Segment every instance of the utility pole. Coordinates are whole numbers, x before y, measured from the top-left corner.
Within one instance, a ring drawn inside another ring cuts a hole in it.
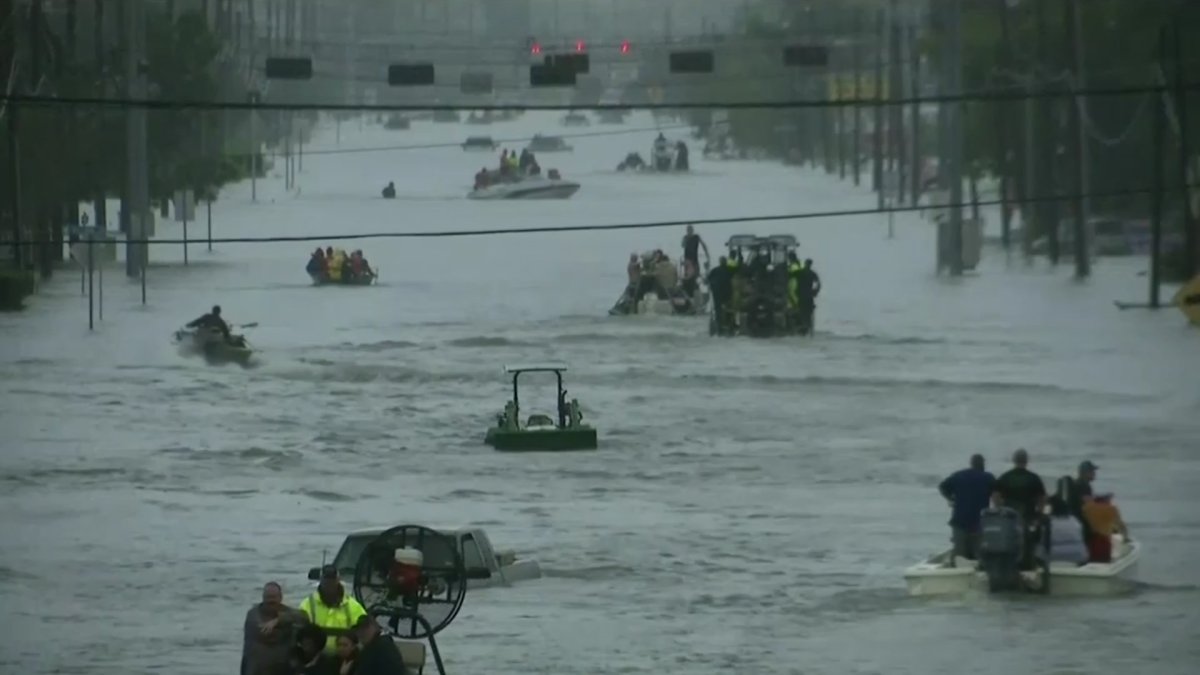
[[[911,188],[911,203],[914,207],[919,204],[922,186],[922,161],[923,155],[921,143],[922,136],[921,95],[921,84],[920,77],[921,73],[916,26],[912,24],[909,28],[908,37],[908,49],[910,61],[911,95],[912,99],[911,110],[911,166],[910,170]]]
[[[1165,170],[1163,153],[1165,140],[1165,130],[1167,113],[1165,101],[1156,95],[1151,102],[1153,132],[1151,194],[1151,242],[1149,280],[1149,307],[1156,309],[1160,306],[1161,255],[1163,207],[1165,182],[1164,174]],[[1165,72],[1168,28],[1164,25],[1159,30],[1158,59],[1157,67],[1161,72]]]
[[[906,192],[902,178],[905,165],[903,110],[903,104],[895,103],[889,107],[889,144],[891,148],[889,162],[891,169],[894,191],[892,198],[897,203],[903,203]],[[902,34],[899,19],[897,0],[891,0],[890,35],[890,74],[889,99],[896,100],[903,98],[903,81],[901,47]]]
[[[1080,11],[1078,0],[1070,0],[1066,5],[1065,21],[1073,62],[1071,86],[1075,94],[1069,104],[1069,118],[1072,129],[1072,156],[1076,171],[1074,183],[1075,193],[1072,202],[1074,217],[1074,252],[1076,277],[1081,279],[1090,276],[1090,238],[1087,229],[1087,196],[1088,191],[1087,170],[1087,142],[1083,121],[1083,97],[1077,93],[1084,89]]]
[[[1054,122],[1053,110],[1054,102],[1048,95],[1051,85],[1038,77],[1039,83],[1037,90],[1041,95],[1036,103],[1038,110],[1037,120],[1040,161],[1039,178],[1034,182],[1040,188],[1037,192],[1038,197],[1046,198],[1037,204],[1041,223],[1048,241],[1048,254],[1052,265],[1057,265],[1060,257],[1060,243],[1057,205],[1050,199],[1057,195],[1057,175],[1055,165],[1059,141]],[[1043,68],[1051,68],[1048,45],[1048,26],[1044,2],[1036,4],[1036,31],[1038,43],[1038,60]]]
[[[1178,21],[1174,27],[1174,51],[1175,71],[1174,96],[1179,124],[1180,152],[1180,182],[1182,186],[1182,222],[1184,229],[1184,273],[1189,280],[1200,270],[1200,234],[1193,219],[1190,196],[1196,188],[1189,185],[1189,171],[1190,149],[1188,130],[1189,122],[1187,104],[1188,91],[1184,73],[1185,69],[1183,57],[1182,31]]]
[[[948,201],[949,215],[946,242],[950,271],[953,276],[960,276],[963,270],[962,169],[962,105],[960,101],[943,101],[939,105],[939,119],[941,130],[939,173]],[[961,76],[962,39],[961,34],[961,6],[958,0],[940,0],[941,28],[938,36],[942,46],[941,72],[941,96],[958,96],[962,95]]]
[[[137,105],[130,105],[126,112],[127,134],[127,155],[128,201],[123,207],[128,211],[130,225],[127,236],[131,243],[127,247],[127,276],[144,276],[148,260],[148,245],[144,240],[148,238],[148,183],[146,124],[146,109]],[[145,30],[145,0],[125,0],[125,35],[126,53],[125,74],[128,100],[139,101],[146,99],[146,90],[144,70]]]
[[[884,10],[880,9],[876,13],[876,50],[874,88],[874,119],[873,142],[874,157],[872,183],[877,195],[878,210],[884,210],[883,182],[884,114],[883,103],[883,89],[884,85],[883,70],[884,47],[886,38]]]
[[[862,112],[860,103],[861,93],[862,66],[861,61],[861,40],[863,29],[862,15],[860,10],[854,10],[852,57],[853,83],[852,89],[853,107],[853,131],[851,160],[853,169],[854,183],[856,187],[860,185],[861,161]]]

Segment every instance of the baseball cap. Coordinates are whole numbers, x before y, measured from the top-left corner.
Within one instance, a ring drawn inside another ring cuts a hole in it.
[[[1094,471],[1098,470],[1098,466],[1089,460],[1084,460],[1086,461],[1081,462],[1078,468],[1080,472]]]

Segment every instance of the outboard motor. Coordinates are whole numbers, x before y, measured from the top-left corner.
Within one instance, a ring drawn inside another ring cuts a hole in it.
[[[989,592],[1017,591],[1022,589],[1020,567],[1024,546],[1024,527],[1020,515],[1013,509],[1001,507],[987,509],[981,513],[981,533],[979,547],[979,567],[987,575]]]

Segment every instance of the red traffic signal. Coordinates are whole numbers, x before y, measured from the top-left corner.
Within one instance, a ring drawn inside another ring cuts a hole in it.
[[[586,46],[584,40],[577,40],[575,47],[576,52],[581,53],[586,50]]]
[[[541,45],[537,42],[533,42],[530,46],[530,54],[540,54],[542,51]]]
[[[623,40],[620,46],[620,52],[623,54],[628,54],[631,48],[629,40]]]

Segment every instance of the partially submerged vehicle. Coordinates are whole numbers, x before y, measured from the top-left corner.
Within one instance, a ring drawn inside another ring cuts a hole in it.
[[[536,559],[520,558],[515,551],[495,549],[485,531],[477,526],[456,527],[431,529],[454,540],[457,551],[468,568],[489,570],[490,574],[487,578],[472,580],[468,585],[473,589],[507,585],[517,582],[536,579],[542,576],[540,564]],[[341,578],[353,578],[357,562],[370,543],[384,532],[385,528],[356,530],[347,535],[330,564],[337,568]],[[321,568],[310,568],[308,578],[315,581],[319,579]],[[436,561],[426,558],[427,563],[446,563],[450,561]]]
[[[480,187],[476,187],[467,195],[469,199],[492,200],[533,199],[567,199],[574,195],[581,187],[579,183],[562,179],[556,170],[551,170],[548,176],[537,175],[515,176],[506,176],[496,171],[489,171],[485,183]]]
[[[1137,568],[1142,553],[1141,544],[1113,534],[1111,562],[1078,564],[1069,562],[1049,562],[1046,549],[1049,537],[1044,539],[1039,555],[1025,556],[1022,526],[1016,512],[1009,509],[989,509],[982,514],[983,518],[979,557],[977,561],[956,557],[952,550],[943,551],[905,570],[904,576],[910,596],[963,595],[969,593],[1030,593],[1063,596],[1105,596],[1126,593],[1135,588]],[[1021,565],[1022,558],[1033,560],[1033,565]]]
[[[190,328],[184,327],[173,333],[173,341],[184,352],[203,356],[208,361],[214,363],[236,363],[243,366],[247,365],[253,354],[253,350],[243,335],[231,334],[227,340],[219,329],[203,327]]]
[[[387,119],[384,124],[384,127],[389,130],[406,130],[410,128],[411,122],[407,116],[400,113],[392,113]]]
[[[507,402],[503,412],[497,415],[496,425],[488,429],[484,442],[499,451],[517,452],[536,451],[564,451],[597,449],[598,445],[596,428],[582,423],[582,414],[577,399],[566,400],[567,392],[563,385],[563,374],[567,369],[565,365],[557,364],[506,366],[504,372],[512,375],[512,399]],[[554,373],[557,384],[557,421],[544,414],[531,414],[523,425],[520,420],[519,380],[521,373]]]
[[[597,112],[598,121],[602,124],[611,125],[624,123],[628,114],[628,110],[618,109],[602,109]]]
[[[575,111],[571,111],[561,119],[561,124],[566,127],[589,126],[591,121],[582,113]]]
[[[468,116],[466,122],[469,124],[484,125],[493,123],[494,117],[490,110],[484,110],[482,111],[472,111]]]
[[[455,537],[418,525],[401,525],[381,532],[366,543],[352,564],[352,593],[382,631],[376,639],[391,639],[400,653],[406,671],[422,675],[426,666],[427,643],[438,675],[447,675],[435,635],[449,626],[461,611],[469,583],[490,579],[490,569],[466,565]]]
[[[556,136],[547,136],[539,134],[535,134],[526,147],[529,151],[537,153],[548,152],[568,152],[573,150],[572,146],[566,144],[562,137]]]
[[[462,144],[463,151],[494,151],[498,146],[492,137],[488,136],[469,136]]]
[[[457,123],[461,121],[461,115],[457,110],[447,109],[438,109],[433,112],[432,119],[433,122],[442,123]]]

